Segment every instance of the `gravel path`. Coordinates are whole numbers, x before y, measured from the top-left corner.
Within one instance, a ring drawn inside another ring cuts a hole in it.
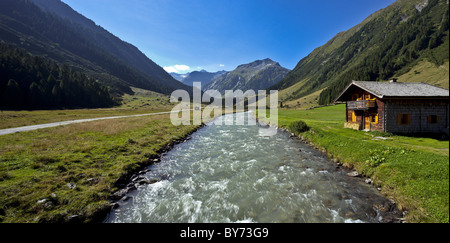
[[[45,124],[27,126],[15,128],[5,129],[0,130],[0,136],[14,133],[31,131],[41,129],[54,127],[67,125],[94,121],[105,120],[114,119],[127,118],[138,117],[149,116],[165,114],[169,114],[173,112],[173,111],[169,112],[161,112],[157,113],[141,114],[137,115],[119,116],[109,117],[97,118],[87,119],[75,120],[58,122]]]

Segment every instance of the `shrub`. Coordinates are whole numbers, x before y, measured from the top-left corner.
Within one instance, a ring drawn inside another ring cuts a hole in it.
[[[289,130],[293,133],[298,134],[303,133],[310,130],[310,127],[303,121],[299,120],[299,121],[292,122],[289,126]]]
[[[386,161],[386,158],[381,155],[378,151],[371,151],[370,154],[370,156],[368,160],[366,160],[366,164],[371,167],[375,168],[377,167]]]

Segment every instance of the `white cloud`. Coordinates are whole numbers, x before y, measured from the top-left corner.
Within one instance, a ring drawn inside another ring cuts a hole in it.
[[[173,65],[175,66],[171,66],[163,67],[166,72],[173,73],[178,73],[187,71],[191,68],[189,66],[185,65]]]
[[[174,66],[177,70],[182,71],[186,71],[190,69],[190,67],[186,65],[176,65]]]
[[[169,73],[177,73],[177,70],[173,67],[163,67],[164,70]]]
[[[222,67],[226,66],[223,64],[218,65],[221,67]]]

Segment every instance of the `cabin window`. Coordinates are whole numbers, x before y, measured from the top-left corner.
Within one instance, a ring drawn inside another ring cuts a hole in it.
[[[398,117],[397,121],[399,125],[409,125],[411,122],[411,118],[410,114],[399,114]]]
[[[371,114],[371,123],[378,124],[379,122],[379,115],[374,113],[375,114]]]
[[[431,124],[435,124],[439,123],[439,117],[436,115],[432,115],[428,116],[428,123]]]
[[[357,122],[357,117],[355,113],[356,112],[352,112],[352,122]]]

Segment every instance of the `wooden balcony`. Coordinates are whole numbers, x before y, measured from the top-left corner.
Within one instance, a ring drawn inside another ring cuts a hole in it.
[[[365,100],[361,101],[349,101],[347,102],[347,106],[349,110],[368,110],[372,108],[376,108],[376,101],[372,100]]]

